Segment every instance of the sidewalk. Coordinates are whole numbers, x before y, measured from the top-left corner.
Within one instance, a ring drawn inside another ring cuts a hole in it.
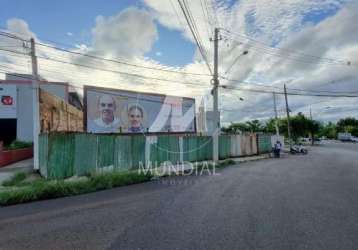
[[[18,172],[28,172],[32,171],[33,167],[33,159],[31,158],[32,159],[27,159],[22,161],[11,164],[5,167],[0,168],[0,185],[4,180],[8,179]]]

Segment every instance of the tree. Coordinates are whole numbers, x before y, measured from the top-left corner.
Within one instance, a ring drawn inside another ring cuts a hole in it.
[[[336,124],[332,123],[333,122],[329,122],[326,124],[322,124],[318,132],[318,136],[321,137],[325,137],[329,139],[335,139],[337,135],[337,129]]]
[[[259,120],[251,120],[253,121],[248,121],[244,123],[233,123],[228,126],[229,127],[222,128],[222,131],[228,133],[234,133],[253,132],[251,133],[257,132],[261,132],[265,129],[264,128],[260,122]]]
[[[263,130],[263,128],[259,120],[253,120],[251,121],[247,121],[246,123],[247,127],[250,132],[262,132]]]
[[[337,132],[346,132],[350,133],[355,136],[358,136],[358,120],[354,118],[350,117],[346,117],[348,118],[341,119],[338,121],[337,126]]]
[[[249,130],[249,129],[246,124],[247,123],[233,123],[231,124],[227,127],[222,128],[222,131],[228,133],[233,133],[248,132]]]

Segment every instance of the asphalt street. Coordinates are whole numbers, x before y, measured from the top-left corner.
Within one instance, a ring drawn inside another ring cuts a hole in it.
[[[280,159],[270,159],[236,165],[218,171],[218,175],[175,177],[84,195],[0,208],[0,249],[276,249],[358,249],[358,145],[333,143],[311,148],[308,155],[287,156]]]

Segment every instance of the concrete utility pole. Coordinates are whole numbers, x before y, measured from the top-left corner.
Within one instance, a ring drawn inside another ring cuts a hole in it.
[[[287,92],[286,88],[286,84],[284,84],[284,90],[286,105],[287,120],[288,132],[288,136],[290,148],[292,147],[291,135],[290,120],[289,108],[288,103]]]
[[[218,89],[219,85],[218,72],[218,51],[219,33],[219,29],[215,27],[214,34],[214,40],[213,38],[214,45],[214,68],[213,77],[212,81],[214,86],[212,90],[213,98],[214,123],[215,129],[213,135],[213,161],[217,162],[219,159],[219,145],[220,123],[220,117],[218,107]]]
[[[36,53],[35,48],[35,41],[32,37],[30,41],[31,43],[31,50],[32,72],[32,90],[33,96],[32,100],[33,112],[33,138],[34,158],[34,169],[37,170],[39,169],[39,146],[38,139],[40,131],[39,120],[40,120],[39,111],[39,96],[38,69]]]
[[[274,105],[275,119],[276,137],[277,136],[279,136],[278,118],[277,106],[276,99],[276,94],[277,93],[273,92],[273,101]]]

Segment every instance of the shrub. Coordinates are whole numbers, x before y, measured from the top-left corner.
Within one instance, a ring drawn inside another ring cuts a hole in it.
[[[25,172],[18,172],[8,180],[5,181],[1,184],[4,186],[15,186],[19,184],[26,179],[27,175]]]
[[[32,142],[20,141],[17,140],[13,141],[13,142],[4,148],[7,150],[13,150],[18,149],[31,147],[32,146]]]
[[[149,181],[153,177],[149,174],[142,174],[135,172],[125,171],[127,172],[116,172],[101,174],[91,174],[88,178],[84,179],[69,181],[60,180],[62,181],[37,180],[26,185],[20,186],[17,189],[0,192],[0,205],[9,205],[33,201],[76,195],[81,194],[127,185]]]

